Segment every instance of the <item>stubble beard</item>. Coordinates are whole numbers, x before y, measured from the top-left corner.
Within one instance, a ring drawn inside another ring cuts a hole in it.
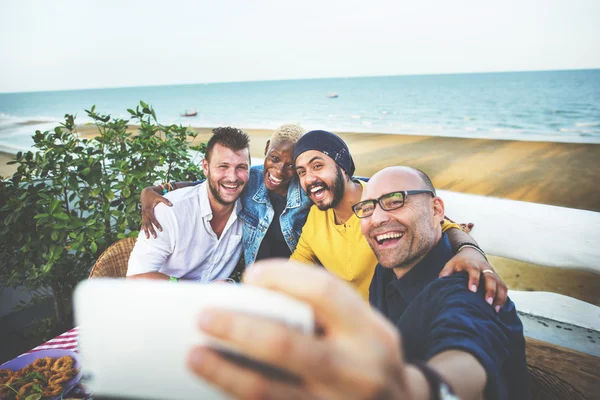
[[[433,249],[434,234],[428,235],[424,223],[419,221],[432,217],[422,212],[417,218],[416,226],[408,227],[402,226],[406,228],[402,241],[406,240],[406,242],[401,243],[401,247],[392,249],[383,250],[383,252],[376,250],[376,241],[369,235],[369,242],[381,266],[385,268],[402,268],[400,269],[410,268],[420,261]],[[380,259],[384,259],[384,263],[381,263]],[[382,257],[384,253],[386,257]]]
[[[238,195],[234,200],[230,201],[225,200],[221,195],[219,191],[219,186],[220,186],[219,182],[215,182],[209,177],[211,176],[207,176],[208,184],[210,192],[218,203],[224,206],[228,206],[234,204],[237,200],[239,197]]]

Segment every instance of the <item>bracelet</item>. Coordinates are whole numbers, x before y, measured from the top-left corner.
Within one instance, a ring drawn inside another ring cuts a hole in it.
[[[435,400],[458,400],[458,398],[451,387],[440,374],[424,362],[416,362],[415,365],[423,374],[428,383],[430,391],[430,399]]]
[[[164,186],[163,184],[159,184],[158,186],[160,187],[163,195],[167,193],[167,191]]]
[[[172,190],[177,190],[176,184],[175,183],[171,183]]]
[[[455,254],[458,254],[462,249],[467,248],[472,248],[479,252],[484,258],[488,261],[487,257],[485,253],[479,246],[474,243],[468,242],[464,242],[459,244]]]
[[[177,283],[179,279],[175,277],[171,276],[169,278],[169,282],[173,283]]]

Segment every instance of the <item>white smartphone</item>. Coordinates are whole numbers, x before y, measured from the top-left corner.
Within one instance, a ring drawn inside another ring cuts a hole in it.
[[[203,284],[181,281],[177,283],[147,280],[96,279],[82,282],[77,286],[74,296],[75,323],[79,328],[79,348],[86,385],[96,397],[122,397],[152,399],[217,399],[228,398],[225,394],[192,373],[186,366],[187,355],[194,346],[202,344],[214,346],[229,357],[250,367],[260,369],[264,372],[278,374],[277,370],[240,356],[232,348],[228,348],[203,334],[198,328],[198,317],[203,308],[212,307],[240,311],[279,321],[308,335],[314,333],[314,317],[312,309],[308,305],[281,294],[250,286],[226,284]],[[282,374],[282,379],[289,378]]]

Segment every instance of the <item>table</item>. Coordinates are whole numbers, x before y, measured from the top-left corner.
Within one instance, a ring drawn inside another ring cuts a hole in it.
[[[36,347],[25,353],[26,354],[31,353],[42,350],[57,349],[67,350],[78,351],[78,339],[79,341],[78,326],[42,344]]]
[[[79,328],[76,327],[32,349],[24,354],[33,353],[37,351],[53,349],[69,350],[78,352]],[[91,395],[80,383],[71,389],[66,396],[68,398],[73,398],[86,399],[91,398]]]

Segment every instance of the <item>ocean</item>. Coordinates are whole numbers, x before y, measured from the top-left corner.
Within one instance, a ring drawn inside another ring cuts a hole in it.
[[[33,142],[31,138],[35,131],[51,129],[62,121],[64,114],[76,114],[78,123],[90,122],[84,110],[96,105],[97,111],[117,117],[128,117],[127,108],[134,108],[142,100],[154,106],[160,124],[175,123],[199,127],[232,126],[243,128],[274,128],[285,123],[299,123],[307,129],[324,129],[341,132],[360,132],[563,142],[600,143],[600,69],[582,70],[367,77],[156,86],[25,93],[0,93],[0,150],[12,152],[29,149]],[[181,117],[181,113],[193,109],[199,113],[194,117]]]

